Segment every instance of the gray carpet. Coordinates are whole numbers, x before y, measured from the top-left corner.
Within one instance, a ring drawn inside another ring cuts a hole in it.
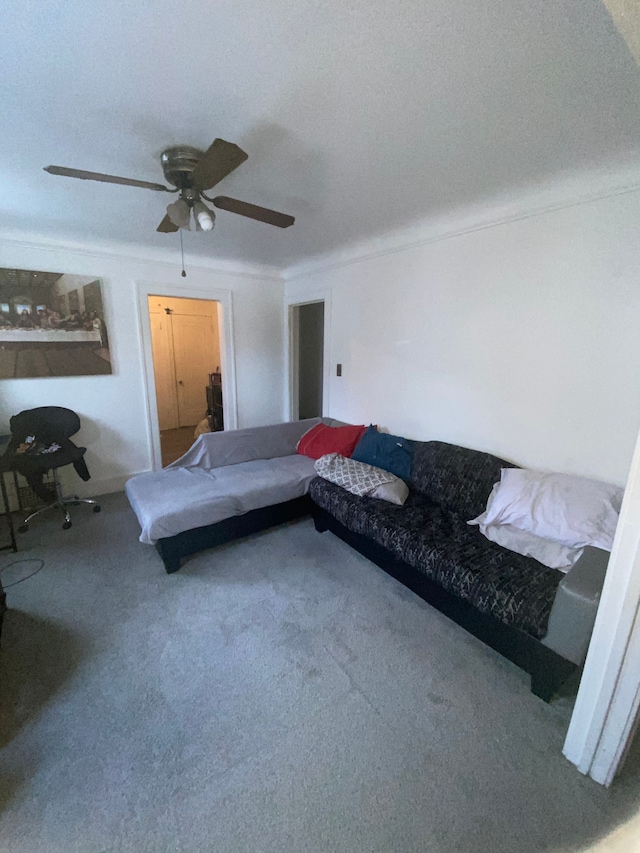
[[[383,853],[423,851],[533,853],[582,850],[639,811],[640,764],[634,752],[615,788],[607,792],[579,774],[560,754],[572,702],[568,695],[549,707],[530,694],[527,676],[442,616],[330,534],[317,534],[308,519],[193,557],[178,574],[167,576],[154,550],[137,542],[137,524],[122,494],[105,497],[100,516],[78,507],[71,531],[61,531],[57,519],[36,524],[21,540],[21,558],[42,557],[46,565],[36,576],[8,590],[9,605],[0,660],[2,677],[0,843],[3,853],[58,853],[256,851]],[[33,569],[32,563],[4,570],[5,585]],[[4,553],[0,567],[16,558]]]

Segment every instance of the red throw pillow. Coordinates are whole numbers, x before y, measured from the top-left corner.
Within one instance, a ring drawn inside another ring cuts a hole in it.
[[[366,429],[365,425],[350,425],[338,427],[330,427],[324,424],[317,424],[303,435],[298,444],[297,452],[313,459],[318,459],[325,454],[338,453],[349,458]]]

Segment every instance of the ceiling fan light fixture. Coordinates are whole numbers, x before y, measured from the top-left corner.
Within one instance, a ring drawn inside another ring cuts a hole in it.
[[[193,210],[197,225],[201,230],[210,231],[214,228],[215,220],[215,212],[209,208],[201,201],[197,201],[193,206]]]
[[[189,205],[185,200],[181,198],[167,206],[167,214],[172,223],[179,228],[190,230],[190,216],[191,210]]]

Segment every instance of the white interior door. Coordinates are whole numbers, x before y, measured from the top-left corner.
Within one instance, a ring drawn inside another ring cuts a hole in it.
[[[175,368],[179,427],[196,425],[206,414],[206,388],[208,384],[208,375],[217,369],[214,341],[214,325],[212,317],[172,313]]]
[[[174,429],[179,425],[171,325],[171,316],[162,311],[154,310],[150,308],[151,337],[159,426],[160,430]]]

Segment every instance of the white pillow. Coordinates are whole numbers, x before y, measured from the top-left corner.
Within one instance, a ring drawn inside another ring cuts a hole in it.
[[[566,474],[546,473],[524,469],[502,469],[500,483],[484,523],[488,525],[510,525],[546,539],[550,539],[573,548],[581,548],[587,545],[611,551],[623,495],[623,488],[598,481]]]
[[[496,483],[493,488],[488,501],[486,511],[475,519],[467,523],[471,525],[479,525],[480,531],[486,538],[507,549],[524,556],[532,557],[545,566],[567,572],[575,563],[583,553],[583,548],[572,548],[549,539],[540,537],[509,524],[487,524],[486,519],[491,511],[492,505],[500,484]]]
[[[481,525],[480,529],[486,538],[507,549],[524,556],[531,557],[546,566],[567,573],[583,553],[584,548],[573,548],[538,536],[510,525]]]

